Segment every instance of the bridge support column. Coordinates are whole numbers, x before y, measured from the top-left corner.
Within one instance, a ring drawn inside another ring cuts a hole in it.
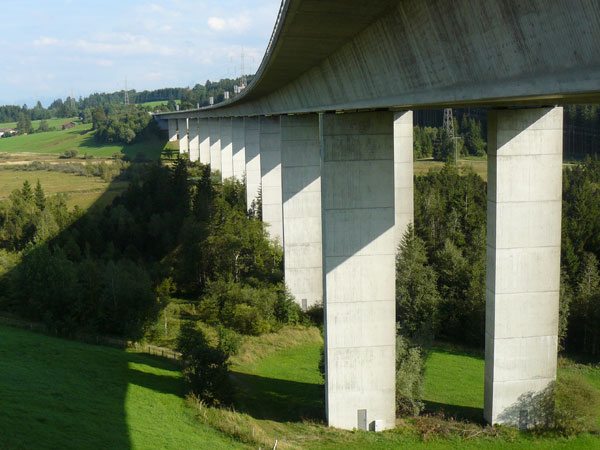
[[[395,224],[393,112],[368,112],[344,114],[323,114],[322,122],[322,188],[324,292],[326,352],[326,406],[329,425],[345,429],[368,428],[388,429],[395,426]]]
[[[191,118],[188,119],[189,135],[189,154],[190,161],[194,162],[199,161],[199,128],[198,119]]]
[[[230,178],[233,176],[233,168],[232,145],[232,118],[220,118],[219,121],[220,127],[221,149],[221,168],[222,180]]]
[[[414,193],[413,162],[413,111],[394,112],[394,172],[395,194],[395,219],[396,231],[395,244],[394,248],[396,252],[404,234],[406,232],[408,225],[414,222]]]
[[[179,153],[181,154],[189,152],[188,141],[188,128],[187,119],[185,118],[183,119],[178,119],[179,143]]]
[[[245,148],[244,125],[244,119],[240,117],[234,117],[232,120],[232,142],[233,164],[233,176],[239,181],[243,181],[245,174]]]
[[[537,108],[533,109],[491,111],[488,117],[488,136],[487,271],[485,397],[484,416],[488,422],[516,425],[524,429],[534,425],[544,418],[539,401],[540,393],[551,386],[556,377],[560,268],[563,108]]]
[[[245,148],[246,182],[247,200],[247,209],[251,208],[253,201],[257,199],[261,186],[261,168],[259,142],[259,117],[245,117],[244,122]]]
[[[266,224],[271,238],[283,245],[283,222],[282,199],[281,156],[281,140],[280,117],[276,116],[265,117],[261,116],[259,120],[259,130],[260,134],[259,141],[261,174],[262,186],[262,202],[263,220]]]
[[[177,141],[177,119],[169,119],[168,122],[168,130],[169,142],[173,142]]]
[[[323,301],[321,202],[321,179],[319,117],[316,113],[307,115],[281,116],[281,142],[283,209],[285,282],[298,303],[304,309]]]
[[[210,157],[211,171],[222,171],[221,158],[221,150],[220,129],[219,120],[221,119],[215,118],[209,118],[208,121],[209,126],[210,146]]]
[[[203,164],[210,164],[210,141],[209,124],[208,119],[204,118],[198,119],[199,135],[199,161]]]

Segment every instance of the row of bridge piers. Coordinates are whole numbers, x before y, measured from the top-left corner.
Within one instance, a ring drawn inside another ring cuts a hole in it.
[[[246,182],[248,208],[261,191],[263,217],[272,238],[284,248],[285,283],[303,309],[323,301],[325,318],[326,406],[329,425],[343,428],[380,430],[395,427],[395,257],[401,237],[413,219],[413,111],[385,111],[234,117],[186,118],[168,119],[169,141],[179,141],[180,153],[189,153],[190,160],[208,164],[225,179],[233,177]],[[531,400],[555,381],[557,343],[560,254],[562,155],[562,107],[491,110],[488,119],[487,287],[486,310],[486,354],[484,414],[487,421],[528,427],[535,424],[540,413]]]

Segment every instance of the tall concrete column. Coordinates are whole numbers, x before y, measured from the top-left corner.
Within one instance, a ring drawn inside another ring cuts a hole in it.
[[[394,247],[396,251],[409,224],[414,222],[414,200],[413,157],[413,111],[394,112],[394,169],[395,191],[395,214],[396,234],[395,245]]]
[[[395,427],[395,259],[394,117],[392,112],[368,112],[366,113],[324,114],[322,118],[322,181],[324,293],[326,353],[326,405],[329,425],[347,429],[357,428],[384,429]]]
[[[209,118],[208,121],[209,126],[210,146],[210,162],[212,171],[222,171],[221,156],[220,126],[218,118]]]
[[[185,118],[183,119],[178,119],[179,144],[179,153],[181,154],[189,152],[188,141],[188,128],[187,119]]]
[[[192,118],[188,119],[189,135],[189,154],[190,161],[195,162],[199,161],[199,128],[198,119]]]
[[[168,119],[168,130],[169,142],[173,142],[177,141],[177,119]]]
[[[261,116],[259,120],[259,142],[262,188],[262,202],[263,220],[266,224],[271,238],[283,246],[283,224],[281,172],[281,141],[280,116]]]
[[[210,144],[209,119],[203,118],[198,119],[199,133],[199,159],[202,164],[210,164]]]
[[[221,166],[222,180],[223,180],[233,177],[233,167],[232,144],[232,118],[219,118],[220,127],[221,149]]]
[[[522,428],[530,427],[540,420],[539,404],[535,403],[535,396],[549,387],[556,378],[560,261],[562,168],[562,140],[563,108],[537,108],[533,109],[490,111],[488,118],[488,141],[487,268],[485,395],[484,416],[488,422],[516,425]]]
[[[300,306],[304,309],[323,301],[321,198],[321,175],[320,152],[319,117],[316,113],[305,115],[281,116],[281,143],[284,241],[285,282]]]
[[[245,175],[245,141],[244,118],[238,117],[234,117],[232,120],[232,133],[233,175],[237,180],[242,181]]]
[[[245,151],[246,181],[247,201],[247,209],[250,209],[254,200],[257,199],[261,185],[261,168],[259,142],[259,117],[247,117],[244,119]]]

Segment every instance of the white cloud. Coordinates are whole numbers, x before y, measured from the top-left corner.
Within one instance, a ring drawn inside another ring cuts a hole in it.
[[[225,19],[220,18],[216,17],[212,17],[208,19],[208,25],[212,30],[216,31],[220,31],[224,30],[226,26],[226,22]]]
[[[214,31],[224,31],[236,33],[241,33],[245,31],[249,28],[252,23],[251,18],[247,14],[243,14],[236,17],[227,18],[215,17],[210,17],[207,22],[210,29]]]
[[[60,40],[55,38],[42,36],[38,39],[34,40],[33,43],[36,46],[51,46],[56,45],[60,43]]]

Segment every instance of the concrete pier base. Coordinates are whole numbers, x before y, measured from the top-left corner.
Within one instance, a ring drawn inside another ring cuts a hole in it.
[[[187,119],[178,119],[179,146],[179,153],[181,154],[189,152],[188,139],[188,128]]]
[[[168,122],[168,134],[169,140],[170,142],[174,142],[178,140],[177,133],[177,120],[175,119],[170,119],[166,122]]]
[[[221,168],[222,180],[223,180],[233,177],[233,168],[232,145],[232,123],[231,118],[219,118],[220,129],[221,149]]]
[[[362,428],[373,429],[376,421],[381,430],[395,427],[395,258],[394,165],[393,112],[367,112],[367,113],[327,114],[322,115],[322,178],[324,285],[326,352],[326,406],[329,425],[345,429]]]
[[[259,117],[248,117],[244,119],[245,141],[245,155],[246,177],[247,205],[247,209],[251,209],[253,201],[257,199],[261,186],[261,170],[259,140]]]
[[[259,122],[259,138],[260,160],[262,187],[262,202],[263,220],[266,224],[271,238],[283,246],[283,222],[282,199],[281,156],[281,143],[280,116],[267,117],[261,116]]]
[[[242,181],[245,176],[245,141],[244,118],[234,117],[232,120],[232,133],[233,175],[238,181]]]
[[[323,301],[321,202],[321,180],[319,118],[317,114],[281,116],[282,191],[283,195],[284,253],[285,281],[287,286],[299,305],[304,309]]]
[[[195,162],[199,161],[199,130],[198,119],[192,118],[188,119],[189,135],[189,157],[190,161]]]
[[[488,118],[488,138],[487,287],[486,313],[485,418],[489,423],[500,423],[529,428],[543,421],[543,413],[537,400],[542,392],[556,379],[560,260],[562,172],[562,140],[563,108],[538,108],[533,109],[490,111]]]
[[[203,118],[198,119],[199,137],[199,161],[203,164],[210,164],[210,139],[209,126],[208,119]]]
[[[210,141],[210,157],[211,171],[222,171],[221,152],[220,127],[219,118],[209,118],[208,120]]]

